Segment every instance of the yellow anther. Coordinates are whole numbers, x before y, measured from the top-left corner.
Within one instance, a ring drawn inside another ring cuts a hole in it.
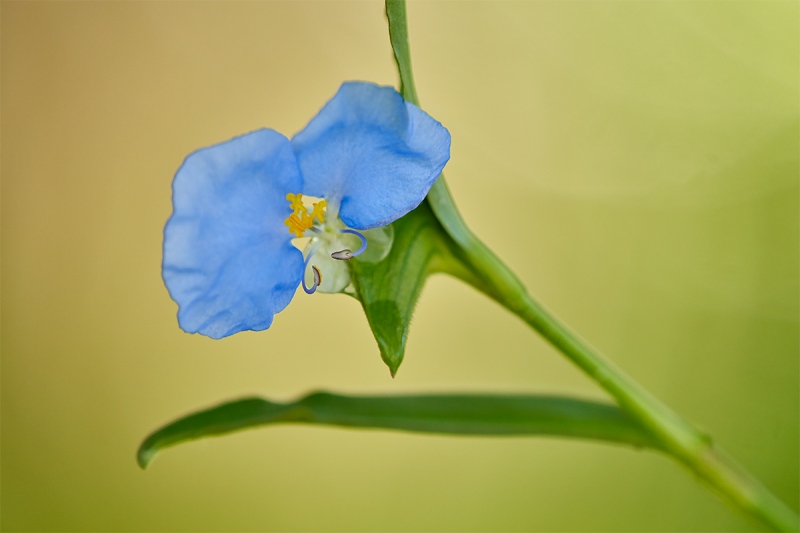
[[[324,199],[319,202],[313,203],[313,211],[311,215],[311,219],[318,219],[320,223],[324,223],[324,218],[325,210],[327,203]]]
[[[289,232],[299,238],[303,237],[304,232],[312,226],[310,218],[307,213],[303,213],[306,217],[300,218],[296,213],[292,213],[284,222],[288,228]]]
[[[290,202],[290,208],[297,213],[297,211],[301,211],[306,210],[302,202],[302,193],[298,193],[297,195],[291,193],[286,195],[286,200]]]
[[[324,214],[327,203],[324,199],[313,204],[313,210],[310,215],[308,210],[303,204],[302,199],[303,195],[300,193],[296,194],[286,194],[286,200],[290,202],[290,208],[294,211],[284,222],[291,234],[298,238],[302,238],[305,231],[312,228],[314,220],[319,220],[320,223],[324,223]]]

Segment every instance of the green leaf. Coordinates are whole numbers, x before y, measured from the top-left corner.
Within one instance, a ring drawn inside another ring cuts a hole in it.
[[[355,260],[350,263],[356,295],[361,302],[382,357],[393,377],[403,360],[412,312],[428,276],[437,272],[447,272],[476,284],[481,284],[462,263],[458,257],[454,242],[442,228],[427,204],[423,203],[416,209],[393,224],[394,240],[388,256],[378,263]]]
[[[300,423],[358,428],[388,429],[433,434],[498,436],[519,435],[535,436],[540,435],[597,440],[640,447],[658,448],[656,441],[639,425],[621,410],[610,405],[562,397],[523,395],[438,395],[354,397],[318,392],[288,403],[279,403],[259,398],[241,399],[188,415],[166,425],[148,436],[138,450],[137,459],[140,467],[145,469],[161,449],[183,442],[271,424]]]

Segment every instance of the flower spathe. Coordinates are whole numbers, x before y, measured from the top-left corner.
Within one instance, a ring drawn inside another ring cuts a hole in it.
[[[164,229],[163,278],[172,298],[179,304],[178,321],[184,331],[220,338],[245,330],[264,330],[271,325],[274,315],[286,307],[301,283],[307,291],[340,292],[350,283],[346,261],[369,245],[362,231],[387,225],[415,208],[422,201],[449,159],[450,137],[445,127],[414,105],[407,102],[392,88],[361,82],[347,82],[292,141],[274,130],[262,129],[192,153],[178,170],[173,182],[173,212]],[[291,242],[301,236],[311,237],[305,257]],[[356,237],[361,238],[362,247],[354,253],[349,248]],[[303,195],[321,199],[306,207]],[[307,288],[304,275],[312,273],[313,285]]]

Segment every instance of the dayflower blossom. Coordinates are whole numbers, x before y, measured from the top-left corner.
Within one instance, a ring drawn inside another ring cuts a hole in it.
[[[340,292],[351,282],[347,260],[359,255],[371,243],[368,230],[388,225],[419,205],[449,159],[450,135],[443,126],[415,105],[408,103],[392,88],[361,82],[347,82],[292,141],[272,129],[261,129],[190,154],[177,172],[173,182],[173,212],[164,229],[163,278],[172,298],[179,304],[178,321],[184,331],[220,338],[245,330],[264,330],[271,325],[274,315],[286,307],[301,283],[306,292]],[[303,253],[291,242],[299,237],[310,238]]]

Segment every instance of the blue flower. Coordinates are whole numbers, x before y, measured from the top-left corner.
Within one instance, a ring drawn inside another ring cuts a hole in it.
[[[361,254],[372,239],[368,230],[388,225],[419,205],[449,159],[450,137],[445,127],[414,105],[406,102],[393,88],[348,81],[292,141],[272,129],[262,129],[192,153],[177,172],[173,182],[173,212],[164,229],[163,278],[173,300],[179,305],[178,322],[185,331],[220,338],[245,330],[264,330],[270,326],[275,314],[286,308],[300,284],[306,291],[341,292],[350,282],[346,260]],[[305,254],[292,244],[293,238],[306,237]],[[309,205],[303,195],[318,198]]]

